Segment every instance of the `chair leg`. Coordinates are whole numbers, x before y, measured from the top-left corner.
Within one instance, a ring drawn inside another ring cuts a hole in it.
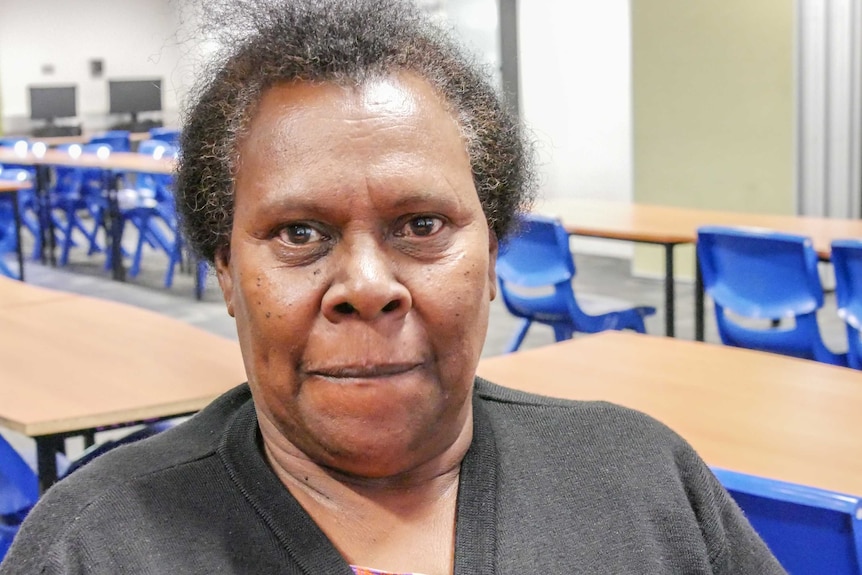
[[[645,334],[646,332],[645,324],[643,318],[640,314],[637,314],[635,318],[633,319],[631,328],[636,332],[641,334]]]
[[[528,319],[524,319],[521,325],[510,342],[505,351],[505,353],[510,353],[518,350],[522,343],[530,326],[532,321]]]
[[[571,327],[566,325],[554,324],[553,328],[555,336],[555,341],[559,342],[567,340],[573,338],[573,331]]]
[[[146,240],[145,233],[145,223],[139,226],[138,231],[138,239],[134,255],[132,264],[129,269],[129,277],[135,277],[139,274],[141,265],[144,246]]]
[[[73,239],[74,221],[68,213],[66,215],[66,225],[62,229],[63,238],[62,249],[58,265],[63,266],[67,265],[71,247],[73,247]]]
[[[98,242],[98,237],[100,230],[104,229],[104,218],[103,209],[92,210],[93,224],[92,232],[89,237],[89,241],[88,256],[101,252],[102,250]]]
[[[195,274],[196,273],[195,291],[196,299],[201,301],[206,283],[206,279],[209,267],[207,261],[203,260],[198,260],[196,266]]]

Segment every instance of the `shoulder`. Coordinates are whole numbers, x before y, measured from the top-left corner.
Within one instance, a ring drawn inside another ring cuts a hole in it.
[[[247,386],[243,385],[227,392],[186,422],[142,441],[120,447],[100,456],[56,484],[41,498],[24,523],[9,556],[15,563],[44,562],[61,552],[68,541],[80,536],[95,524],[114,521],[122,522],[124,516],[133,515],[144,519],[148,513],[157,514],[171,498],[163,493],[165,485],[194,485],[196,476],[203,476],[212,469],[216,453],[230,423],[243,406],[251,401]]]
[[[516,427],[522,433],[531,429],[539,433],[547,433],[567,440],[576,435],[580,441],[596,436],[609,443],[617,440],[659,443],[674,447],[682,446],[686,443],[671,429],[654,418],[642,412],[604,401],[578,401],[542,396],[508,388],[477,378],[475,392],[483,409],[487,412],[496,430],[504,430]]]
[[[538,473],[556,477],[576,490],[590,486],[598,491],[614,486],[622,493],[653,497],[676,490],[680,493],[714,490],[714,486],[709,469],[688,442],[665,424],[642,412],[604,401],[575,401],[530,394],[477,380],[476,392],[478,408],[490,424],[496,444],[501,470],[506,477],[520,477],[524,482]]]

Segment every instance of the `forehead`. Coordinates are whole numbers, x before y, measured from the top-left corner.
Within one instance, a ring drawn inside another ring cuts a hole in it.
[[[345,160],[384,144],[394,150],[401,146],[405,151],[444,156],[438,159],[469,161],[462,133],[453,115],[429,83],[414,75],[406,73],[370,79],[360,84],[343,85],[330,82],[297,82],[278,84],[265,90],[239,149],[242,163],[249,158],[243,156],[262,154],[267,160],[275,160],[278,155],[285,154],[295,161],[312,160],[322,152],[335,152],[341,146],[340,153],[346,153]]]

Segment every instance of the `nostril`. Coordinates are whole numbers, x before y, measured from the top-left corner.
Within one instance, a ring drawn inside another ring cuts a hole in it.
[[[396,310],[399,306],[399,301],[397,300],[392,300],[383,307],[382,310],[384,312],[390,312]]]
[[[348,302],[343,302],[336,305],[334,309],[339,313],[344,315],[348,315],[352,314],[356,311],[353,305]]]

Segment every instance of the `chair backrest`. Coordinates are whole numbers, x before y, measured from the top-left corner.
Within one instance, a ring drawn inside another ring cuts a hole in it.
[[[0,147],[7,148],[19,148],[19,150],[22,146],[25,150],[29,148],[29,142],[26,138],[20,137],[5,137],[0,139]]]
[[[157,127],[159,128],[153,128],[149,130],[150,139],[164,141],[175,146],[179,144],[180,131],[173,128]]]
[[[0,148],[13,148],[17,154],[25,155],[30,150],[31,146],[30,142],[26,138],[14,137],[8,137],[4,138],[0,138]],[[35,176],[35,167],[21,164],[9,163],[5,163],[4,167],[8,168],[21,169],[25,170],[34,176]]]
[[[831,257],[835,273],[836,289],[836,295],[838,314],[846,323],[848,336],[848,362],[851,368],[862,369],[862,240],[857,239],[835,240],[831,247]]]
[[[163,140],[155,139],[141,141],[136,152],[156,158],[165,158],[176,157],[177,153],[177,149],[175,145]]]
[[[697,253],[706,292],[717,304],[739,315],[751,318],[778,319],[811,313],[823,306],[823,292],[817,269],[817,256],[809,238],[758,229],[708,226],[698,229]]]
[[[749,521],[787,571],[795,575],[862,575],[862,500],[858,497],[714,468],[715,475],[745,513]]]
[[[37,501],[39,493],[37,476],[16,450],[0,434],[0,516],[11,516],[25,513]]]
[[[8,181],[26,182],[32,180],[32,173],[28,170],[21,168],[11,168],[3,166],[0,166],[0,180]]]
[[[517,230],[500,246],[496,270],[502,283],[509,283],[528,288],[533,287],[550,286],[571,281],[575,275],[575,265],[570,251],[568,234],[558,220],[535,215],[525,215],[520,218]]]
[[[159,202],[164,202],[173,205],[173,195],[171,190],[173,183],[173,176],[168,174],[136,173],[136,189],[144,196],[154,197]],[[176,146],[162,140],[151,139],[140,142],[137,152],[157,159],[164,158],[176,158],[178,151]]]
[[[111,146],[112,150],[119,152],[129,152],[131,148],[130,132],[123,130],[109,130],[95,135],[91,138],[89,143],[94,144],[107,144]]]
[[[54,173],[54,183],[51,191],[55,194],[66,195],[77,195],[80,191],[81,185],[83,178],[83,172],[81,168],[69,166],[55,166],[53,171]],[[82,149],[80,145],[76,144],[63,144],[56,146],[56,150],[65,152],[71,156],[79,155]]]
[[[105,180],[105,170],[101,168],[85,168],[81,170],[82,178],[81,184],[83,193],[90,197],[98,198],[102,196],[107,183]],[[95,154],[100,157],[107,158],[115,149],[112,144],[105,142],[92,142],[82,146],[82,153],[89,154]]]

